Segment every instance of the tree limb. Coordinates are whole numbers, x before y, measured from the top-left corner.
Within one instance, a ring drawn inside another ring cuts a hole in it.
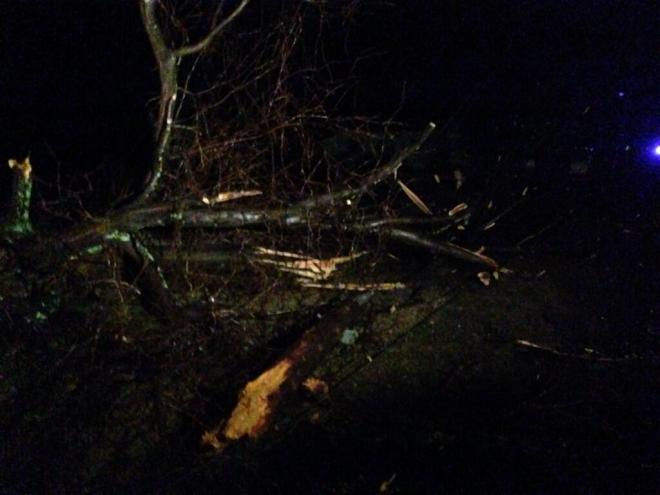
[[[161,28],[157,14],[158,0],[141,0],[141,13],[143,21],[158,67],[161,89],[158,118],[156,129],[156,154],[151,172],[143,189],[136,199],[129,206],[143,204],[157,189],[163,172],[170,148],[179,88],[178,78],[181,59],[186,56],[202,52],[244,9],[251,0],[242,0],[240,4],[202,40],[196,44],[176,49],[170,48]]]
[[[230,443],[245,437],[256,439],[266,431],[273,420],[276,412],[285,400],[299,390],[300,386],[318,364],[319,360],[327,354],[339,340],[342,333],[358,314],[362,318],[372,313],[367,305],[370,295],[361,295],[353,298],[322,317],[318,324],[307,330],[290,351],[270,368],[245,386],[233,411],[230,418],[213,429],[204,433],[202,437],[202,443],[221,451]]]
[[[149,252],[136,239],[126,242],[115,242],[114,244],[121,254],[131,279],[130,282],[139,289],[143,307],[153,314],[159,317],[171,318],[176,312],[177,306],[170,292],[166,282],[158,266]]]
[[[413,145],[406,147],[401,150],[385,165],[376,169],[364,179],[358,187],[349,188],[315,197],[306,200],[299,203],[301,207],[308,208],[316,206],[335,205],[340,201],[348,198],[353,197],[365,192],[371,187],[377,184],[389,176],[393,174],[399,169],[403,162],[418,151],[434,130],[436,126],[433,122],[430,122],[424,131]]]
[[[197,43],[179,48],[180,49],[175,50],[175,54],[180,57],[183,57],[199,53],[206,49],[223,30],[241,13],[250,2],[252,0],[242,0],[240,4],[221,22],[209,32],[207,36]]]
[[[138,197],[132,204],[139,204],[146,200],[156,189],[163,171],[169,148],[178,89],[178,70],[180,58],[168,45],[158,21],[157,10],[158,0],[142,0],[140,6],[143,21],[158,67],[161,89],[158,118],[156,129],[156,135],[157,141],[156,154],[152,169],[146,185]]]
[[[388,236],[409,244],[421,247],[438,254],[444,255],[485,266],[495,270],[499,268],[498,262],[489,257],[481,254],[453,244],[448,242],[436,242],[406,230],[393,228],[385,231]]]

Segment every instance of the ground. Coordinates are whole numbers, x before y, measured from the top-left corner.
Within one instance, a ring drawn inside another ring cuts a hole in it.
[[[657,336],[628,328],[626,341],[613,337],[596,301],[589,301],[580,285],[596,274],[585,260],[549,256],[542,260],[511,259],[512,275],[488,288],[475,285],[458,293],[430,317],[405,331],[403,336],[370,362],[367,350],[338,349],[338,355],[351,353],[354,371],[333,383],[328,401],[307,408],[289,424],[285,439],[263,444],[255,457],[245,463],[242,454],[229,453],[218,464],[218,471],[208,479],[213,487],[226,484],[229,492],[268,493],[416,493],[650,493],[657,482],[658,405],[653,396],[658,387],[657,360],[648,350]],[[518,345],[517,340],[533,342],[570,355],[559,355]],[[182,473],[181,485],[192,480]],[[372,342],[363,347],[374,349]]]
[[[658,385],[657,332],[647,317],[644,327],[626,310],[602,302],[611,289],[602,281],[608,262],[607,249],[574,254],[545,249],[548,241],[537,241],[535,248],[505,255],[509,272],[485,287],[472,272],[450,287],[441,279],[448,274],[447,263],[421,258],[406,269],[427,274],[421,288],[394,302],[389,311],[356,328],[360,337],[352,344],[340,344],[314,374],[329,383],[329,394],[319,399],[302,398],[285,406],[272,432],[260,441],[237,444],[218,456],[201,450],[198,440],[204,418],[195,418],[193,412],[172,410],[178,400],[153,400],[153,395],[192,390],[177,382],[177,359],[166,364],[150,361],[127,365],[137,354],[118,352],[102,359],[102,369],[76,370],[85,356],[68,363],[64,350],[50,350],[58,362],[17,347],[3,357],[3,402],[10,402],[12,414],[3,415],[5,493],[111,491],[146,493],[354,493],[561,493],[574,492],[651,493],[658,481]],[[631,301],[636,282],[627,275],[619,287]],[[615,327],[623,321],[633,322],[629,328]],[[37,393],[25,387],[47,388]],[[224,397],[225,409],[233,398]]]
[[[471,242],[484,242],[490,254],[507,267],[486,286],[478,279],[478,268],[393,247],[378,270],[385,278],[415,282],[412,290],[375,296],[370,303],[379,312],[357,315],[344,343],[339,343],[313,373],[328,384],[328,395],[313,397],[301,394],[284,404],[271,431],[258,441],[240,442],[217,454],[200,446],[201,434],[231,412],[240,387],[270,365],[315,317],[290,320],[288,310],[324,302],[286,283],[264,297],[264,308],[285,312],[276,327],[300,327],[292,333],[263,335],[263,324],[210,326],[157,324],[136,306],[122,308],[104,304],[105,291],[88,307],[61,306],[44,321],[15,322],[4,335],[0,367],[2,493],[102,493],[111,491],[141,493],[451,493],[650,493],[659,487],[660,467],[657,445],[660,438],[659,363],[658,250],[657,177],[603,166],[601,173],[561,166],[540,171],[513,164],[497,201],[526,190],[529,200]],[[412,183],[423,197],[434,197],[420,180]]]

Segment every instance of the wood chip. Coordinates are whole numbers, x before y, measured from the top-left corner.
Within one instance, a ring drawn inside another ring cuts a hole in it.
[[[465,203],[460,203],[454,207],[448,212],[448,216],[453,216],[462,211],[466,210],[469,206]]]
[[[306,390],[312,394],[316,396],[325,396],[329,394],[329,385],[324,381],[320,379],[313,377],[309,377],[302,383],[302,387]]]
[[[483,285],[487,287],[490,285],[491,281],[491,276],[489,272],[478,272],[478,277],[480,281]]]
[[[379,493],[385,493],[389,490],[390,486],[395,479],[396,477],[396,473],[394,473],[390,478],[382,482],[379,488]]]
[[[456,189],[457,190],[458,190],[462,187],[465,178],[462,173],[461,170],[457,169],[458,170],[454,170],[453,175],[455,181]]]
[[[211,205],[230,201],[245,197],[257,196],[262,194],[262,191],[258,190],[246,190],[242,191],[231,191],[218,193],[215,197],[210,198],[204,195],[201,200],[204,204]]]
[[[403,191],[410,200],[414,204],[423,212],[428,215],[433,215],[432,211],[428,207],[422,200],[419,196],[418,196],[408,187],[400,180],[397,180],[397,182]]]

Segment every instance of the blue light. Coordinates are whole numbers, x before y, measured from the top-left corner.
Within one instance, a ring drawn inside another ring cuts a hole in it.
[[[637,155],[640,160],[640,164],[644,164],[647,168],[647,170],[654,170],[654,172],[660,172],[660,138],[657,136],[647,136],[641,139],[646,140],[646,145],[637,148],[639,154]]]
[[[655,140],[647,149],[646,153],[649,161],[653,164],[654,168],[660,166],[660,141]]]

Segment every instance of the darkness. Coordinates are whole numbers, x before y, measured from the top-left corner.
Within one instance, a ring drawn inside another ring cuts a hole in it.
[[[472,186],[481,200],[491,193],[509,201],[509,189],[538,191],[526,212],[516,213],[485,241],[496,255],[509,256],[511,244],[549,224],[555,225],[524,261],[554,259],[573,305],[588,300],[619,342],[609,349],[628,353],[627,342],[637,339],[655,356],[660,332],[660,159],[649,151],[660,142],[660,32],[657,0],[597,0],[403,1],[370,3],[351,21],[353,29],[334,40],[336,56],[372,53],[355,67],[359,78],[355,96],[341,110],[362,115],[393,116],[416,130],[433,121],[439,126],[426,159],[410,175],[419,192],[425,192],[423,167],[461,167],[485,178]],[[94,191],[93,209],[109,203],[121,188],[134,190],[147,174],[153,151],[153,116],[159,83],[136,0],[0,0],[0,194],[8,197],[10,175],[3,162],[29,154],[35,171],[36,201],[58,199],[58,181],[65,189]],[[539,485],[538,493],[604,493],[612,480],[612,493],[626,493],[626,484],[637,474],[585,481],[581,476],[593,466],[573,465],[569,453],[554,467],[538,448],[528,465],[525,452],[515,452],[498,480],[498,448],[485,447],[476,458],[468,447],[455,458],[443,453],[441,475],[425,464],[436,450],[431,446],[406,452],[424,475],[403,486],[420,493],[444,493],[437,479],[449,480],[449,493],[510,493]],[[649,439],[637,430],[620,434],[632,451],[653,463],[645,473],[657,472],[657,399],[636,390],[639,383],[632,378],[625,387],[635,405],[648,412]],[[364,460],[373,454],[369,442],[362,443],[358,435],[387,436],[408,410],[389,389],[385,417],[378,417],[365,434],[359,422],[346,428],[355,438],[355,455]],[[358,477],[360,469],[348,462],[319,466],[307,454],[304,443],[291,448],[291,458],[308,462],[321,480],[348,473]],[[460,421],[446,411],[469,415],[462,407],[448,408],[441,397],[427,405],[432,414],[446,414],[448,423]],[[319,452],[340,455],[344,450],[314,429],[306,440],[320,442]],[[594,462],[626,464],[628,451],[612,455],[604,448]],[[529,427],[533,438],[554,437],[551,422]],[[227,481],[229,489],[242,484],[263,488],[241,465],[243,479]],[[336,493],[358,493],[370,486],[364,480],[338,488]],[[657,363],[641,373],[645,385],[657,383]],[[478,478],[481,464],[488,465],[489,479],[463,484],[462,476]],[[479,435],[499,426],[493,418],[484,419]],[[288,469],[288,458],[279,457],[270,472]],[[585,279],[569,271],[587,265],[591,278]],[[617,387],[616,377],[601,385],[606,395]],[[502,478],[519,475],[526,481],[521,485],[509,484]],[[518,463],[543,473],[515,473]],[[589,166],[586,174],[570,172],[576,163]],[[566,382],[578,371],[561,369]],[[548,320],[570,320],[569,316],[552,314]],[[466,443],[479,441],[461,429]],[[474,398],[476,410],[490,403]],[[565,326],[581,331],[581,326],[571,320]],[[616,412],[625,426],[626,408]],[[554,481],[543,486],[543,476],[555,476]],[[526,420],[532,425],[538,418],[531,414]],[[566,481],[554,469],[568,473]],[[651,487],[652,481],[634,486]],[[565,434],[580,436],[578,429]],[[419,404],[428,399],[420,393]]]
[[[430,119],[457,128],[483,151],[497,155],[522,153],[528,159],[558,148],[589,149],[619,160],[617,152],[630,145],[629,152],[639,161],[648,161],[646,152],[660,128],[657,84],[660,67],[660,36],[651,21],[658,6],[653,2],[607,1],[506,1],[502,2],[407,2],[396,16],[385,16],[373,23],[383,29],[374,36],[387,54],[379,65],[369,68],[383,92],[372,92],[374,108],[393,102],[405,91],[406,105],[401,117],[420,126]],[[375,39],[370,31],[365,39]]]
[[[397,118],[418,127],[431,120],[459,127],[484,148],[510,147],[507,137],[526,139],[532,136],[516,135],[517,126],[555,125],[548,134],[559,134],[557,122],[572,121],[585,128],[582,144],[610,150],[630,144],[636,152],[648,145],[660,126],[657,91],[660,37],[652,21],[657,5],[651,1],[595,1],[407,2],[395,7],[375,4],[355,20],[356,27],[345,44],[352,55],[372,49],[377,53],[357,67],[363,83],[351,107],[360,113],[388,115],[398,109]],[[157,96],[157,80],[136,4],[128,0],[113,2],[66,1],[66,9],[47,1],[3,2],[2,31],[2,97],[3,158],[30,153],[41,166],[41,176],[51,182],[58,163],[67,170],[91,170],[108,166],[132,179],[150,154],[152,108],[146,103]]]
[[[55,185],[59,174],[64,186],[81,187],[80,174],[98,171],[97,181],[102,184],[107,180],[127,183],[140,178],[144,171],[139,165],[150,159],[153,136],[147,102],[157,94],[157,74],[152,67],[149,45],[142,28],[137,3],[128,1],[110,2],[95,1],[37,2],[2,2],[2,51],[0,55],[3,66],[0,87],[3,95],[0,126],[3,130],[1,149],[3,160],[30,154],[39,171],[36,178]]]

